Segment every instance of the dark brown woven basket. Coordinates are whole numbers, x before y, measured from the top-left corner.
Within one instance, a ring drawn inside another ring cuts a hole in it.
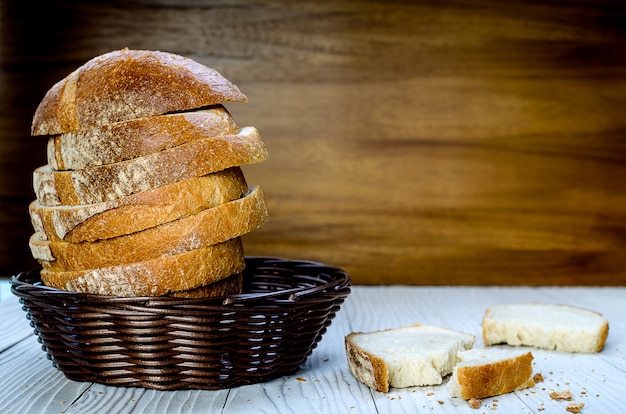
[[[192,299],[168,297],[120,298],[69,292],[44,286],[37,271],[23,272],[11,279],[12,292],[19,297],[48,358],[70,379],[119,386],[152,388],[162,390],[187,389],[220,389],[261,382],[296,372],[315,348],[350,291],[351,277],[341,269],[310,261],[296,261],[267,257],[246,257],[243,294],[217,298]]]

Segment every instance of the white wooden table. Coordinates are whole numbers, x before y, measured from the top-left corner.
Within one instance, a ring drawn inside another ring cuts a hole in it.
[[[552,400],[548,395],[553,391],[571,390],[575,402],[584,402],[584,414],[623,412],[626,405],[626,288],[547,288],[355,286],[327,333],[306,363],[296,375],[278,379],[262,384],[217,391],[159,391],[131,388],[120,388],[67,380],[62,373],[54,369],[37,342],[16,297],[4,297],[0,303],[0,413],[150,413],[333,413],[413,413],[422,412],[445,413],[566,413],[566,402]],[[367,331],[418,323],[449,327],[477,335],[476,347],[484,346],[480,337],[480,324],[485,308],[491,304],[521,301],[557,302],[581,306],[601,312],[609,319],[610,331],[605,349],[599,354],[572,354],[535,350],[534,370],[543,374],[546,380],[532,389],[485,399],[480,410],[471,409],[463,400],[450,398],[445,386],[418,387],[406,389],[394,389],[386,394],[374,392],[354,379],[348,370],[343,345],[343,336],[352,331]]]

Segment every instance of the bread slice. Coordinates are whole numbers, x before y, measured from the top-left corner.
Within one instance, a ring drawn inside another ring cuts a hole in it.
[[[259,186],[255,186],[242,198],[204,210],[196,214],[138,232],[118,237],[91,242],[75,243],[60,241],[42,241],[37,233],[32,236],[29,243],[33,257],[39,260],[45,270],[57,272],[105,267],[141,261],[185,252],[191,250],[210,246],[248,233],[264,224],[269,218],[263,194]]]
[[[166,52],[122,49],[110,52],[93,58],[58,82],[46,93],[35,112],[31,127],[31,135],[54,135],[87,129],[122,121],[200,108],[226,102],[246,102],[247,98],[238,88],[216,71],[188,58]]]
[[[180,291],[176,291],[163,295],[170,297],[194,299],[234,295],[242,293],[243,281],[243,273],[239,273],[227,277],[223,279],[208,285],[202,286],[192,289]]]
[[[161,296],[174,292],[188,290],[212,284],[229,276],[242,272],[245,266],[242,243],[239,237],[222,243],[173,255],[132,263],[103,268],[62,272],[55,272],[44,269],[41,270],[41,277],[44,284],[59,289],[77,292],[124,297],[147,296]]]
[[[36,200],[30,204],[29,209],[32,225],[40,240],[63,241],[76,243],[111,238],[133,233],[197,213],[203,210],[240,198],[248,189],[244,175],[238,166],[226,170],[200,177],[194,177],[120,198],[95,204],[72,206],[44,206]]]
[[[369,387],[381,392],[388,392],[391,387],[400,388],[441,384],[444,376],[450,374],[457,361],[457,354],[463,350],[471,348],[475,340],[474,335],[438,327],[415,325],[404,327],[366,333],[357,332],[346,335],[345,345],[349,368],[353,376]]]
[[[519,353],[514,353],[508,350],[491,348],[489,349],[472,349],[459,353],[459,361],[455,367],[448,383],[448,388],[452,397],[460,397],[466,400],[474,398],[479,399],[494,396],[528,388],[534,386],[532,367],[533,356],[531,352]]]
[[[527,346],[544,349],[580,353],[592,353],[601,351],[605,344],[609,329],[608,320],[599,313],[585,309],[566,305],[533,303],[492,305],[488,307],[482,321],[482,334],[485,345],[504,344],[519,346]]]
[[[40,204],[47,206],[93,204],[115,199],[176,182],[188,178],[202,176],[236,166],[261,162],[267,158],[267,151],[257,129],[253,127],[244,127],[238,134],[207,138],[194,141],[152,154],[116,163],[69,171],[55,171],[48,165],[35,169],[33,176],[33,180],[36,197]]]
[[[74,170],[98,165],[109,164],[147,155],[195,140],[217,136],[235,134],[240,130],[228,112],[221,104],[204,110],[163,115],[120,122],[90,129],[67,133],[50,137],[48,141],[47,154],[48,164],[55,170]]]

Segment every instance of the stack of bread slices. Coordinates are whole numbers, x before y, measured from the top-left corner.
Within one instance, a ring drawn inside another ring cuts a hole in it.
[[[42,267],[41,276],[44,284],[63,290],[124,297],[172,295],[186,297],[204,297],[240,293],[241,273],[245,265],[241,236],[265,224],[268,216],[263,194],[258,186],[248,187],[240,166],[265,161],[268,151],[255,127],[239,128],[223,104],[227,102],[246,102],[247,98],[238,88],[216,71],[188,58],[166,52],[122,49],[93,58],[53,86],[44,97],[34,114],[31,135],[48,137],[47,165],[35,169],[33,180],[36,197],[29,210],[35,232],[30,240],[31,251]]]

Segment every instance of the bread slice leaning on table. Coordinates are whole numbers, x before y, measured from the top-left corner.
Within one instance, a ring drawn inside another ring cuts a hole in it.
[[[216,71],[192,60],[168,52],[122,49],[93,58],[58,82],[46,93],[36,110],[31,127],[31,136],[48,136],[48,164],[33,171],[33,185],[37,199],[29,207],[35,233],[30,242],[32,253],[42,264],[41,277],[45,284],[64,290],[118,296],[149,296],[204,297],[208,295],[237,293],[242,285],[241,273],[245,265],[241,236],[265,223],[268,217],[263,194],[258,186],[248,187],[240,166],[264,161],[268,154],[257,129],[251,126],[239,128],[223,104],[227,102],[247,102],[246,96],[233,84]]]
[[[448,383],[448,388],[452,397],[460,397],[466,400],[477,399],[509,393],[518,390],[526,389],[535,385],[532,367],[533,356],[531,352],[516,352],[495,348],[477,349],[466,350],[458,354],[459,360],[455,366],[451,377]]]
[[[56,272],[74,270],[91,269],[135,262],[180,253],[198,248],[202,248],[244,235],[262,226],[269,219],[264,197],[259,186],[255,186],[241,198],[210,208],[189,216],[141,231],[117,237],[91,242],[73,243],[69,242],[41,240],[39,234],[34,234],[29,241],[32,254],[42,265],[45,270]]]
[[[452,372],[457,360],[458,353],[472,347],[475,339],[473,335],[444,328],[418,325],[371,332],[355,332],[346,336],[345,345],[349,368],[352,374],[360,381],[369,387],[381,392],[388,392],[391,387],[400,388],[441,384],[444,377]]]
[[[509,304],[493,305],[488,307],[482,321],[482,334],[485,345],[506,344],[514,346],[528,346],[543,349],[577,353],[594,353],[602,350],[607,339],[609,328],[608,320],[597,312],[573,306],[556,304],[527,303]]]

